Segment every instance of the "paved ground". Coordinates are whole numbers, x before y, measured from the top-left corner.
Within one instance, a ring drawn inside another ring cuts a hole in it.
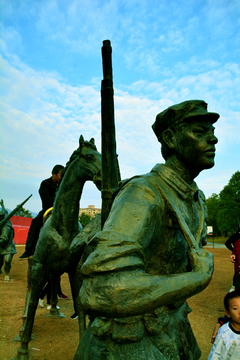
[[[214,248],[223,249],[227,249],[225,245],[226,244],[220,244],[211,242],[207,242],[209,243],[204,247],[207,248]]]

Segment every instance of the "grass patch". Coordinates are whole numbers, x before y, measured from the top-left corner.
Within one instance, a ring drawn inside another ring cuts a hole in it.
[[[219,237],[214,237],[214,243],[223,244],[225,244],[226,240],[227,242],[228,237],[221,236]],[[211,242],[213,242],[213,236],[208,236],[208,243]]]

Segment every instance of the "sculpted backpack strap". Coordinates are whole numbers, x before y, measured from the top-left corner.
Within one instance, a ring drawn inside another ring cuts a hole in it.
[[[199,245],[197,241],[193,235],[180,211],[179,212],[179,208],[175,206],[172,202],[169,202],[170,207],[171,211],[178,222],[181,229],[188,244],[190,249],[194,249],[197,250],[199,249]]]
[[[164,199],[168,205],[169,210],[178,223],[181,230],[190,249],[194,249],[197,250],[199,249],[199,245],[197,241],[193,235],[182,214],[178,207],[175,204],[173,197],[169,194],[169,190],[163,186],[162,189],[162,195]],[[167,192],[168,196],[165,196]]]

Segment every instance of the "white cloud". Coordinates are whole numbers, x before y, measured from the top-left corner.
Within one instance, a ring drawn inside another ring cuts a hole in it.
[[[3,52],[4,54],[9,53],[9,51],[21,51],[22,49],[22,39],[19,33],[12,27],[4,27],[0,22],[0,29],[1,35],[0,44],[0,48]]]
[[[77,140],[81,132],[85,133],[87,137],[95,137],[100,145],[100,98],[99,93],[94,86],[85,86],[73,87],[53,77],[54,74],[36,72],[23,66],[23,71],[15,69],[4,60],[4,72],[6,87],[2,110],[2,117],[4,125],[3,148],[13,139],[17,146],[9,149],[8,154],[13,155],[16,151],[22,159],[28,155],[34,146],[36,161],[53,149],[59,148],[58,155],[66,160],[70,153],[66,154],[66,149],[73,151],[77,144]],[[115,112],[119,158],[120,162],[124,159],[126,168],[130,169],[129,163],[133,163],[132,174],[126,173],[126,177],[140,171],[141,166],[137,165],[140,158],[147,171],[148,166],[162,160],[159,148],[151,128],[157,113],[175,102],[179,102],[193,97],[198,98],[209,99],[209,110],[218,112],[223,116],[217,127],[217,134],[220,140],[219,151],[223,151],[230,141],[239,142],[238,132],[240,128],[238,111],[221,111],[229,100],[229,96],[235,92],[240,83],[237,78],[239,74],[239,67],[235,64],[228,64],[216,70],[211,70],[206,73],[181,77],[177,80],[175,76],[159,83],[150,83],[143,80],[133,84],[129,87],[129,92],[115,89]],[[214,95],[213,86],[217,90],[218,100]],[[11,84],[6,82],[11,79]],[[134,92],[135,96],[129,94]]]
[[[2,0],[2,39],[0,44],[3,55],[1,62],[1,129],[2,167],[1,177],[5,180],[20,179],[26,184],[29,180],[37,188],[41,180],[48,176],[53,164],[66,162],[78,143],[79,134],[83,134],[86,139],[95,138],[99,151],[101,146],[100,131],[100,89],[102,40],[110,38],[113,48],[113,64],[115,96],[115,113],[117,137],[117,147],[122,176],[126,177],[149,171],[156,162],[161,162],[160,147],[151,128],[157,114],[172,104],[197,97],[208,102],[210,111],[220,112],[221,117],[216,126],[216,133],[219,139],[216,167],[199,180],[209,191],[218,192],[225,180],[221,167],[225,169],[227,174],[234,170],[233,161],[237,163],[238,159],[234,146],[239,145],[240,119],[239,111],[240,95],[240,68],[239,1],[214,0],[197,3],[190,0],[180,1],[177,7],[175,1],[101,0],[71,0],[67,2],[56,0],[10,2]],[[225,154],[231,155],[232,162],[226,161]],[[88,195],[95,192],[89,187]]]
[[[96,136],[99,140],[99,133],[100,119],[99,108],[100,104],[99,93],[93,86],[79,88],[75,88],[65,84],[52,76],[52,74],[38,72],[23,66],[23,70],[14,68],[6,61],[3,59],[2,76],[5,86],[2,97],[1,112],[2,125],[1,128],[1,144],[5,165],[5,172],[1,175],[9,178],[14,177],[15,171],[13,164],[17,163],[22,170],[22,176],[29,176],[26,172],[28,168],[24,159],[28,158],[32,164],[32,168],[37,167],[36,176],[40,177],[42,172],[42,166],[39,168],[39,163],[44,157],[46,168],[52,168],[52,163],[58,162],[62,163],[62,157],[65,163],[73,151],[78,145],[78,139],[82,131],[86,138]]]

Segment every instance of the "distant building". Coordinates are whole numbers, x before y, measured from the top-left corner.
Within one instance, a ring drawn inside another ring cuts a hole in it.
[[[90,217],[94,217],[95,216],[101,212],[101,209],[99,208],[95,208],[95,205],[89,205],[88,208],[80,208],[79,211],[79,217],[84,213],[90,216]]]

